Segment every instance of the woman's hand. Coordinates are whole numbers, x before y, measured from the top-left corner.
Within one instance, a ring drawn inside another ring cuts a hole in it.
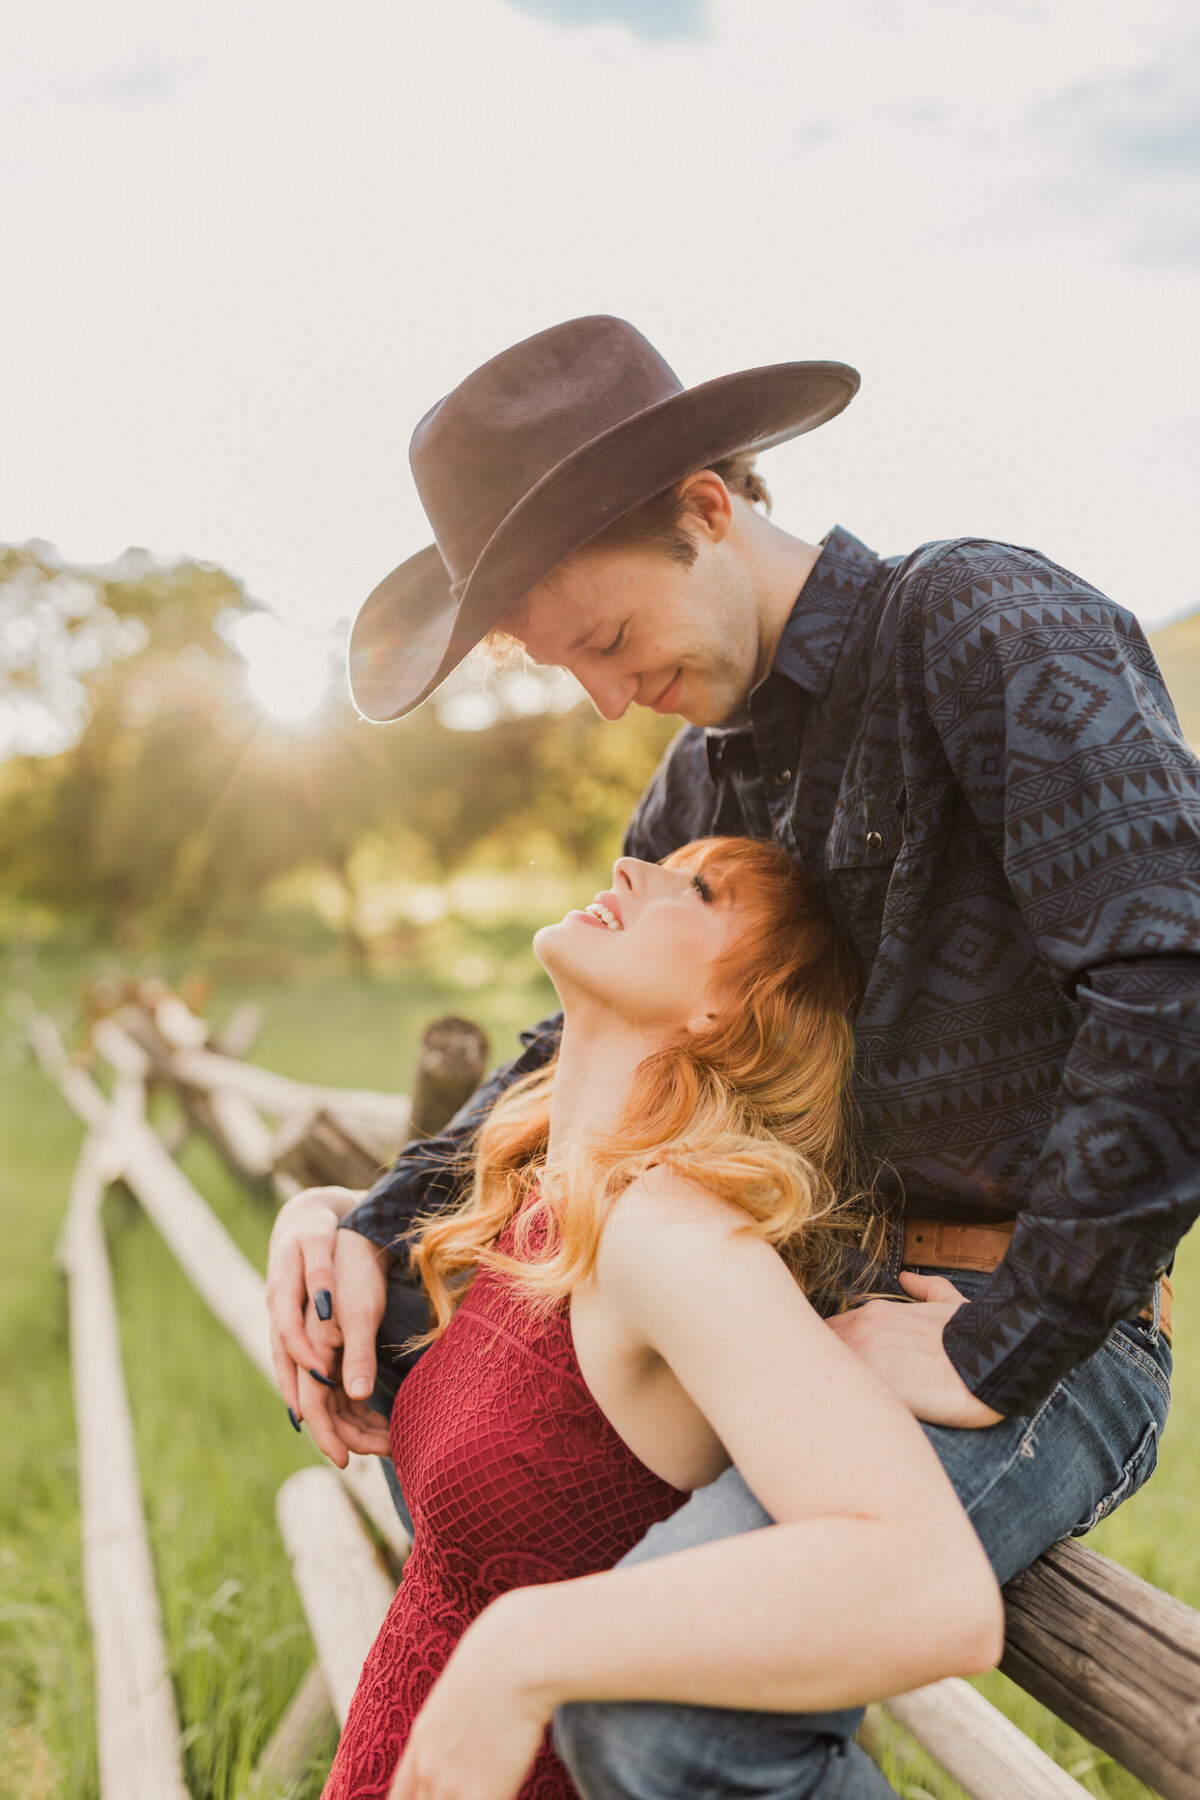
[[[332,1311],[334,1250],[339,1221],[361,1196],[348,1189],[330,1186],[305,1189],[281,1206],[272,1229],[268,1251],[266,1293],[272,1356],[280,1390],[287,1404],[298,1414],[301,1410],[297,1370],[320,1366],[317,1353],[305,1329],[305,1309],[321,1292],[328,1297]]]
[[[367,1405],[376,1380],[375,1339],[386,1306],[387,1284],[383,1251],[356,1231],[337,1229],[324,1276],[324,1288],[332,1305],[320,1308],[312,1298],[301,1320],[302,1340],[312,1348],[312,1361],[293,1372],[297,1383],[297,1413],[308,1425],[313,1439],[325,1455],[339,1467],[346,1467],[349,1451],[388,1455],[388,1422]]]
[[[346,1394],[342,1334],[335,1317],[328,1322],[320,1320],[311,1302],[304,1319],[306,1332],[318,1351],[318,1361],[313,1370],[298,1371],[300,1411],[319,1449],[339,1467],[345,1468],[351,1452],[365,1455],[390,1456],[390,1431],[388,1418],[375,1410],[368,1400],[353,1398]],[[343,1257],[342,1244],[367,1243],[353,1232],[340,1233],[335,1250],[335,1279]],[[327,1377],[323,1382],[316,1379],[318,1371]],[[361,1254],[351,1247],[350,1257]]]
[[[375,1337],[387,1303],[387,1254],[357,1232],[339,1230],[340,1221],[362,1196],[341,1186],[305,1189],[279,1209],[269,1245],[266,1291],[272,1356],[281,1392],[292,1413],[306,1421],[319,1448],[340,1467],[346,1466],[349,1451],[371,1446],[369,1453],[387,1454],[386,1421],[361,1403],[370,1398],[376,1379]],[[334,1391],[313,1376],[335,1379],[335,1365],[346,1388],[335,1408]],[[383,1428],[382,1447],[376,1420]]]
[[[389,1800],[514,1800],[536,1756],[558,1699],[538,1677],[536,1613],[538,1589],[518,1589],[495,1600],[464,1634],[413,1725],[389,1792]]]

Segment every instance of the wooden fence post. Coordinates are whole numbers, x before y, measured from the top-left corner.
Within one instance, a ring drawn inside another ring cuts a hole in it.
[[[434,1022],[426,1031],[419,1050],[413,1085],[409,1129],[412,1136],[428,1137],[439,1133],[480,1084],[486,1067],[489,1051],[487,1037],[478,1026],[460,1018],[448,1016]]]

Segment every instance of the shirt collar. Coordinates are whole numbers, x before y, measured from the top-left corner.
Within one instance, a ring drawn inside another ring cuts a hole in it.
[[[772,668],[820,699],[827,693],[847,629],[867,585],[879,567],[879,558],[845,529],[836,525],[822,542],[820,554],[802,588],[783,631]]]

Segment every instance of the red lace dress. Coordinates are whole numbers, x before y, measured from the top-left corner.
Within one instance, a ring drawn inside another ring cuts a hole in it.
[[[566,1300],[548,1318],[534,1313],[510,1279],[482,1269],[445,1332],[428,1350],[401,1386],[390,1421],[393,1457],[415,1526],[414,1546],[395,1599],[364,1666],[322,1800],[385,1798],[412,1723],[464,1630],[491,1600],[512,1588],[581,1576],[613,1566],[653,1524],[671,1513],[689,1497],[649,1471],[617,1435],[584,1383],[574,1351]],[[573,1800],[578,1794],[547,1733],[518,1800]],[[514,1227],[510,1224],[499,1243],[511,1254]]]

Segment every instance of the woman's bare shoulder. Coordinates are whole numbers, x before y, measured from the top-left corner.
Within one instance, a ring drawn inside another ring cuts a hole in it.
[[[606,1270],[616,1274],[634,1264],[641,1273],[660,1261],[678,1268],[681,1256],[722,1248],[727,1252],[731,1240],[754,1241],[745,1229],[749,1222],[743,1210],[668,1166],[658,1165],[633,1181],[617,1198],[604,1221],[596,1269],[602,1280]]]
[[[746,1335],[746,1318],[767,1319],[782,1305],[790,1313],[800,1292],[778,1253],[753,1226],[744,1210],[672,1170],[656,1168],[626,1188],[613,1206],[601,1236],[594,1272],[597,1295],[614,1311],[631,1341],[651,1348],[689,1385],[682,1371],[697,1359],[697,1333],[709,1344],[731,1331],[735,1340]]]

